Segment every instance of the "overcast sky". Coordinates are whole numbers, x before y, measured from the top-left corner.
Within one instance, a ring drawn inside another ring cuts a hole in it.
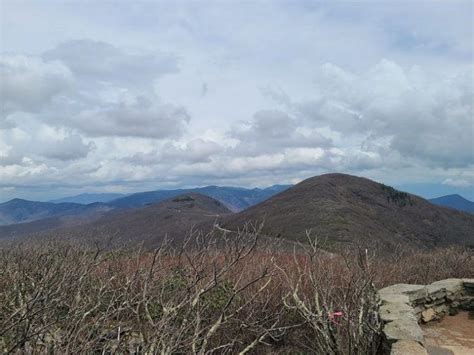
[[[473,1],[464,1],[224,1],[36,1],[0,0],[1,20],[0,202],[15,197],[45,200],[82,192],[130,192],[154,189],[210,185],[265,186],[280,183],[294,183],[311,176],[328,172],[347,172],[398,186],[414,186],[415,191],[430,197],[442,191],[459,192],[474,199],[473,98]]]

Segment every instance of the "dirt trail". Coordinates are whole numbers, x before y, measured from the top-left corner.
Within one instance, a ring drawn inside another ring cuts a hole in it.
[[[465,312],[461,312],[454,316],[445,316],[441,322],[423,326],[424,335],[429,355],[474,355],[474,313]]]

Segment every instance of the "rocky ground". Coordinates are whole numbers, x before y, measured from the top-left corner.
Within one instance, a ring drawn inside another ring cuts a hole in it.
[[[452,278],[434,282],[429,285],[397,284],[385,288],[379,291],[381,303],[380,315],[384,325],[383,330],[384,336],[391,349],[390,354],[394,355],[415,354],[419,355],[434,354],[438,355],[469,354],[474,354],[474,319],[465,315],[474,312],[474,279],[458,279]],[[431,323],[439,327],[430,328]],[[426,323],[426,328],[419,327]],[[428,335],[431,341],[424,338]],[[458,311],[466,311],[459,315]]]
[[[456,315],[444,317],[441,322],[429,324],[422,327],[425,341],[425,345],[430,355],[441,355],[445,354],[462,355],[474,354],[474,313],[462,312]]]

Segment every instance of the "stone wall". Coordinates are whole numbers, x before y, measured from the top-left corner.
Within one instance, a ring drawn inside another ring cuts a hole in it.
[[[474,310],[474,279],[446,279],[427,285],[397,284],[379,290],[380,302],[380,316],[383,323],[383,333],[385,340],[386,352],[392,355],[421,354],[427,354],[424,344],[423,332],[419,324],[439,320],[449,314],[453,315],[460,310]]]

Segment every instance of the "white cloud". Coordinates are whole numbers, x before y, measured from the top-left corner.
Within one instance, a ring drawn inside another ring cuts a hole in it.
[[[120,103],[100,108],[82,111],[75,116],[69,119],[65,119],[61,123],[75,127],[79,129],[90,136],[112,136],[135,137],[164,138],[177,137],[181,135],[190,119],[189,115],[184,107],[169,104],[144,106],[135,105],[131,105],[124,103]]]
[[[1,88],[2,104],[1,129],[13,128],[21,118],[17,118],[19,112],[31,112],[37,115],[29,117],[53,126],[77,129],[89,136],[124,136],[162,138],[178,137],[184,132],[190,120],[189,112],[182,105],[162,102],[154,91],[153,86],[156,80],[163,75],[176,72],[177,66],[176,57],[167,54],[147,52],[137,53],[122,50],[107,43],[87,40],[66,42],[40,56],[3,55],[0,61],[0,68],[2,76]]]
[[[175,143],[169,141],[165,143],[157,149],[143,152],[138,152],[123,159],[127,164],[136,165],[163,165],[167,164],[172,165],[178,165],[183,163],[187,163],[191,164],[207,162],[211,162],[211,157],[223,151],[223,147],[213,141],[198,138],[190,141],[183,145],[178,145]]]
[[[16,128],[9,130],[0,131],[0,139],[4,142],[0,147],[0,165],[6,166],[15,165],[26,167],[38,164],[47,164],[52,166],[79,159],[86,158],[91,151],[95,149],[95,144],[91,142],[86,143],[80,135],[64,130],[55,129],[46,125],[30,123],[27,125],[22,125]]]
[[[195,2],[97,2],[89,6],[73,1],[58,6],[57,2],[3,1],[1,76],[2,114],[0,124],[0,179],[3,187],[18,187],[14,193],[48,194],[46,186],[106,189],[108,185],[124,191],[174,186],[213,184],[260,185],[295,181],[326,171],[341,171],[358,174],[389,182],[471,180],[467,174],[473,167],[472,45],[471,2],[434,3],[406,2],[377,3],[373,2]]]
[[[447,167],[467,167],[473,163],[473,102],[474,92],[472,79],[473,75],[472,70],[462,72],[455,76],[426,72],[417,66],[406,70],[392,61],[384,60],[363,74],[354,74],[332,65],[322,66],[320,77],[315,82],[314,99],[301,102],[292,102],[289,107],[301,118],[318,127],[325,126],[348,137],[363,133],[368,140],[389,139],[388,148],[400,153],[403,157],[417,159],[423,163]]]
[[[40,153],[43,156],[47,158],[60,160],[65,161],[75,160],[87,157],[90,151],[96,147],[92,142],[85,144],[81,136],[76,134],[72,134],[58,140],[51,140],[42,143]]]
[[[285,148],[292,147],[321,147],[326,148],[332,145],[331,139],[323,136],[315,130],[305,130],[301,123],[287,113],[279,110],[262,110],[255,113],[251,121],[243,122],[231,131],[229,133],[230,137],[240,140],[240,142],[235,149],[236,153],[258,154],[265,152],[280,151]]]
[[[61,43],[53,49],[46,51],[42,57],[46,60],[51,61],[60,61],[66,65],[86,86],[91,82],[96,83],[135,86],[141,87],[145,86],[149,87],[155,79],[169,73],[174,73],[178,71],[177,62],[177,58],[171,54],[163,53],[151,53],[144,51],[123,50],[109,43],[98,41],[85,39],[81,40],[73,40]]]
[[[55,95],[61,94],[72,86],[73,76],[69,69],[64,65],[58,61],[46,62],[40,58],[31,56],[2,54],[0,57],[0,71],[1,77],[0,90],[0,94],[2,102],[1,107],[1,122],[5,123],[8,118],[8,114],[18,111],[35,112],[39,110],[44,106],[51,102]]]
[[[160,155],[164,160],[172,164],[178,162],[188,162],[192,163],[209,162],[212,156],[222,152],[223,148],[215,142],[198,138],[186,143],[185,147],[182,148],[170,143],[165,144],[161,150]]]
[[[444,185],[452,186],[457,187],[468,187],[472,185],[468,180],[463,179],[459,179],[447,178],[441,183]]]

